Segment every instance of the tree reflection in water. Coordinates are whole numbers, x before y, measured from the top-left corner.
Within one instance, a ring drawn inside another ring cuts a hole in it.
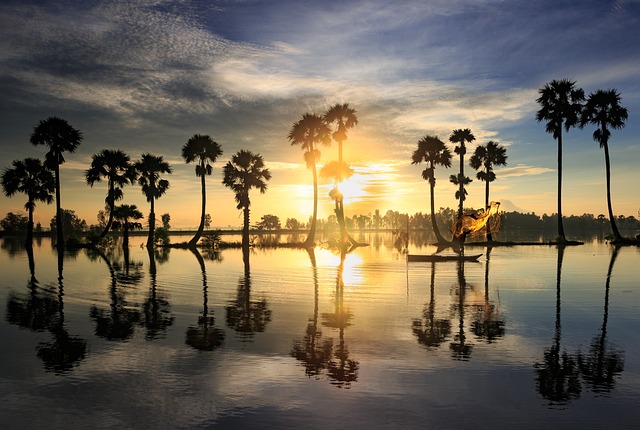
[[[350,320],[353,316],[350,310],[344,306],[344,284],[343,277],[346,254],[344,247],[341,252],[336,283],[335,308],[333,313],[322,313],[323,326],[339,329],[339,343],[333,354],[337,360],[330,360],[327,364],[327,373],[332,384],[340,388],[350,388],[352,382],[357,381],[359,367],[359,363],[349,357],[349,352],[344,339],[345,328],[351,325]]]
[[[581,373],[585,381],[593,392],[598,393],[608,393],[614,388],[616,378],[624,369],[624,352],[613,348],[606,339],[607,335],[607,329],[610,283],[613,269],[620,248],[616,246],[613,251],[609,265],[606,279],[603,323],[599,334],[592,340],[589,351],[586,354],[578,353],[578,365]]]
[[[263,332],[268,324],[271,320],[271,313],[266,299],[258,300],[251,300],[251,284],[249,254],[250,250],[249,246],[243,246],[244,276],[240,278],[236,299],[229,304],[226,308],[226,322],[228,327],[233,328],[242,342],[250,342],[256,333]]]
[[[412,323],[412,329],[413,333],[417,338],[419,343],[426,346],[427,349],[439,347],[441,343],[445,341],[451,332],[451,321],[447,318],[435,318],[435,311],[436,306],[435,301],[435,281],[436,263],[431,261],[430,292],[430,302],[426,304],[423,311],[424,325],[422,320],[418,319],[414,319]]]
[[[90,308],[90,317],[96,322],[95,334],[108,340],[126,340],[133,336],[135,326],[140,320],[140,311],[130,306],[126,299],[127,289],[137,286],[142,281],[142,262],[130,262],[128,248],[124,247],[123,252],[124,263],[122,264],[112,256],[108,256],[100,249],[93,250],[107,263],[111,279],[110,296],[111,305],[109,310],[100,309],[94,305]]]
[[[215,321],[212,310],[209,314],[208,303],[208,288],[207,277],[204,259],[200,253],[196,248],[189,248],[198,261],[202,273],[203,293],[203,310],[202,315],[198,317],[197,325],[188,327],[186,334],[186,344],[198,350],[211,351],[222,345],[225,338],[225,332],[215,326]]]
[[[303,338],[294,340],[291,355],[304,364],[306,376],[318,378],[319,380],[323,371],[327,368],[331,358],[333,347],[333,342],[331,338],[325,339],[322,338],[322,332],[318,324],[319,297],[318,294],[319,287],[318,282],[318,273],[314,249],[309,247],[307,250],[310,258],[313,272],[314,294],[314,307],[313,316],[310,318]]]
[[[10,323],[35,331],[50,331],[53,336],[53,342],[41,342],[37,348],[37,355],[42,359],[46,371],[61,373],[72,370],[86,355],[86,341],[76,336],[70,335],[66,328],[64,315],[63,250],[58,250],[58,274],[57,295],[55,284],[49,284],[46,289],[41,289],[35,276],[35,265],[32,248],[27,246],[26,250],[28,255],[30,272],[30,279],[28,283],[29,293],[23,296],[12,292],[8,298],[6,319]]]
[[[453,360],[469,360],[473,347],[474,346],[466,343],[466,335],[464,330],[465,308],[464,302],[467,288],[468,288],[466,281],[464,270],[464,260],[459,260],[457,263],[457,274],[458,282],[456,291],[458,298],[458,303],[452,305],[452,310],[455,314],[456,309],[459,317],[459,329],[457,334],[455,334],[453,342],[450,343],[450,348]]]
[[[566,351],[561,352],[561,275],[565,246],[559,245],[557,259],[556,294],[556,309],[555,332],[553,344],[543,352],[543,363],[535,363],[537,389],[544,399],[548,399],[551,405],[563,405],[580,396],[581,390],[581,385],[579,377],[579,369],[574,356]]]
[[[505,330],[505,323],[502,319],[497,306],[489,300],[489,269],[491,246],[487,247],[485,267],[485,275],[484,279],[485,287],[484,301],[483,305],[477,307],[477,311],[472,326],[472,331],[478,338],[485,339],[487,343],[492,343],[504,336]]]
[[[173,324],[174,318],[171,312],[171,306],[167,299],[157,292],[156,250],[147,247],[149,258],[149,269],[151,288],[150,286],[149,295],[143,305],[141,325],[146,328],[145,340],[152,340],[166,337],[167,329]]]

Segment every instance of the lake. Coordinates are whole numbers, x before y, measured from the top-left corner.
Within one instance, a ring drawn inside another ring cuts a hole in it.
[[[0,253],[0,428],[120,428],[376,429],[381,428],[637,428],[640,412],[640,248],[615,248],[598,240],[562,249],[550,246],[467,248],[467,253],[483,253],[478,262],[407,263],[404,255],[394,248],[392,234],[380,233],[359,237],[371,244],[343,255],[318,247],[313,254],[297,249],[279,248],[257,249],[244,256],[242,249],[226,249],[217,254],[173,248],[150,256],[140,245],[147,238],[133,237],[127,256],[120,247],[102,252],[81,250],[58,257],[48,238],[35,244],[32,259],[23,248],[5,238]],[[436,250],[422,241],[410,243],[411,252],[430,254]]]

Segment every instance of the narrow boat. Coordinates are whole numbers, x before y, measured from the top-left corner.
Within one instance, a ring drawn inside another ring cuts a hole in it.
[[[442,255],[438,254],[430,254],[426,255],[416,254],[407,254],[407,262],[428,262],[451,261],[477,261],[482,254],[467,254],[463,255],[455,254]]]

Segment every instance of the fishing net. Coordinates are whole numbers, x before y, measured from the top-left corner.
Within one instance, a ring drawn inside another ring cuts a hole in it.
[[[502,216],[499,211],[499,203],[491,202],[487,208],[482,209],[472,212],[463,214],[451,227],[451,231],[455,238],[468,237],[473,237],[490,232],[494,234],[499,231],[502,223]]]

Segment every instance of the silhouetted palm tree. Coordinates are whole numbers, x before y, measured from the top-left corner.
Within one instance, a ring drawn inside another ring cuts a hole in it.
[[[204,230],[206,203],[206,191],[205,176],[212,174],[212,165],[222,153],[222,148],[218,143],[212,140],[210,136],[196,134],[187,141],[187,142],[182,148],[182,156],[186,163],[197,162],[195,169],[196,176],[201,178],[202,205],[201,212],[200,224],[196,233],[193,238],[189,241],[188,246],[192,248],[196,246]]]
[[[493,166],[505,166],[507,163],[506,149],[495,142],[490,141],[485,145],[478,145],[470,159],[470,163],[471,167],[477,170],[483,167],[476,175],[477,179],[485,182],[485,207],[489,207],[489,184],[495,180],[496,176],[493,170]],[[489,228],[489,224],[487,224],[487,240],[490,241],[492,240],[491,232]]]
[[[330,191],[329,195],[332,199],[334,201],[335,207],[336,218],[340,228],[341,244],[344,245],[355,245],[358,243],[347,233],[344,215],[343,196],[337,185]],[[322,166],[319,176],[333,179],[335,184],[347,179],[353,175],[354,171],[345,163],[337,161],[332,161]]]
[[[623,128],[628,117],[628,112],[626,108],[620,105],[621,100],[620,95],[615,89],[609,90],[600,90],[590,94],[582,112],[579,126],[583,127],[587,124],[592,124],[598,127],[593,133],[593,137],[595,141],[599,142],[600,147],[604,149],[605,159],[607,203],[612,230],[616,240],[621,240],[622,237],[617,227],[612,209],[610,186],[610,161],[608,143],[610,135],[610,129],[619,129]]]
[[[123,248],[127,249],[129,242],[129,230],[132,228],[141,228],[140,223],[132,223],[131,220],[137,220],[143,218],[143,214],[138,210],[136,205],[130,205],[124,204],[116,207],[113,211],[114,215],[114,219],[119,222],[122,227],[123,231]]]
[[[237,209],[243,209],[243,246],[248,246],[249,242],[249,235],[250,205],[249,192],[251,188],[257,188],[261,193],[265,193],[267,189],[267,181],[271,179],[271,174],[268,168],[266,168],[262,156],[246,150],[241,150],[232,156],[231,161],[227,162],[223,169],[224,175],[222,183],[229,188],[235,193],[235,200],[237,203]]]
[[[451,162],[452,156],[450,151],[442,141],[436,136],[427,135],[418,141],[418,148],[412,153],[412,164],[418,164],[424,161],[428,165],[422,173],[422,177],[429,182],[430,188],[430,204],[432,228],[439,244],[447,242],[441,234],[437,225],[435,211],[434,189],[436,184],[435,171],[435,166],[439,165],[449,169]]]
[[[568,79],[554,80],[544,86],[539,92],[540,96],[536,101],[541,105],[541,109],[537,111],[536,118],[537,122],[546,121],[546,132],[551,133],[558,143],[558,230],[559,240],[566,241],[563,225],[562,216],[562,130],[563,128],[568,132],[571,127],[577,125],[584,100],[584,91],[580,88],[575,87],[576,82]]]
[[[23,160],[14,160],[12,164],[14,168],[8,168],[4,170],[1,181],[4,193],[7,197],[11,197],[17,193],[23,193],[27,195],[28,199],[24,206],[28,213],[28,217],[27,236],[25,242],[27,248],[32,246],[33,226],[34,226],[33,215],[37,200],[49,204],[53,202],[53,193],[55,189],[55,182],[53,174],[47,170],[39,159],[31,158],[27,158]]]
[[[62,224],[62,213],[60,197],[60,173],[59,166],[65,162],[63,154],[65,152],[73,153],[80,144],[82,140],[82,133],[71,126],[66,120],[56,117],[50,117],[45,120],[41,120],[34,130],[30,138],[30,142],[34,145],[46,145],[49,149],[45,156],[45,165],[54,172],[55,184],[57,235],[56,247],[60,248],[64,248],[64,242]]]
[[[330,107],[325,113],[323,117],[327,125],[336,124],[336,129],[332,134],[333,139],[338,143],[339,154],[338,163],[342,165],[343,163],[342,149],[343,143],[347,138],[347,130],[352,128],[358,124],[358,121],[355,109],[349,107],[348,103],[343,104],[336,104]],[[352,245],[358,244],[347,232],[344,213],[344,198],[343,194],[339,192],[339,183],[348,178],[344,178],[335,178],[334,187],[334,198],[337,220],[341,230],[341,239],[343,243],[348,241]]]
[[[460,156],[460,172],[456,175],[451,175],[450,180],[454,185],[458,185],[459,189],[456,193],[456,197],[459,201],[458,218],[462,217],[463,213],[463,203],[466,198],[467,192],[464,187],[466,185],[473,181],[464,175],[464,156],[466,153],[466,143],[470,143],[476,139],[470,129],[455,129],[449,138],[450,142],[459,144],[454,148],[454,152]]]
[[[92,187],[97,182],[101,182],[103,178],[107,180],[108,184],[108,193],[105,202],[109,208],[109,215],[106,226],[98,238],[104,238],[111,227],[114,217],[113,213],[115,206],[115,202],[121,200],[123,196],[122,188],[128,184],[133,184],[137,176],[137,174],[127,154],[120,150],[113,150],[103,149],[102,151],[92,156],[92,160],[90,168],[85,171],[86,182]]]
[[[314,198],[313,214],[309,234],[303,245],[310,247],[314,245],[315,236],[317,221],[317,215],[318,193],[316,164],[321,154],[317,147],[321,144],[326,146],[330,145],[331,139],[329,128],[321,117],[317,115],[305,113],[302,118],[294,123],[288,135],[288,138],[292,145],[299,145],[304,152],[303,153],[307,168],[311,168],[313,176]]]
[[[150,249],[154,244],[155,220],[155,200],[165,194],[169,187],[169,181],[165,179],[160,179],[160,174],[172,174],[172,169],[168,162],[164,161],[162,156],[155,156],[148,153],[142,154],[140,161],[135,162],[135,168],[139,175],[138,182],[142,188],[142,191],[150,205],[150,213],[148,219],[149,229],[149,233],[146,245]]]

